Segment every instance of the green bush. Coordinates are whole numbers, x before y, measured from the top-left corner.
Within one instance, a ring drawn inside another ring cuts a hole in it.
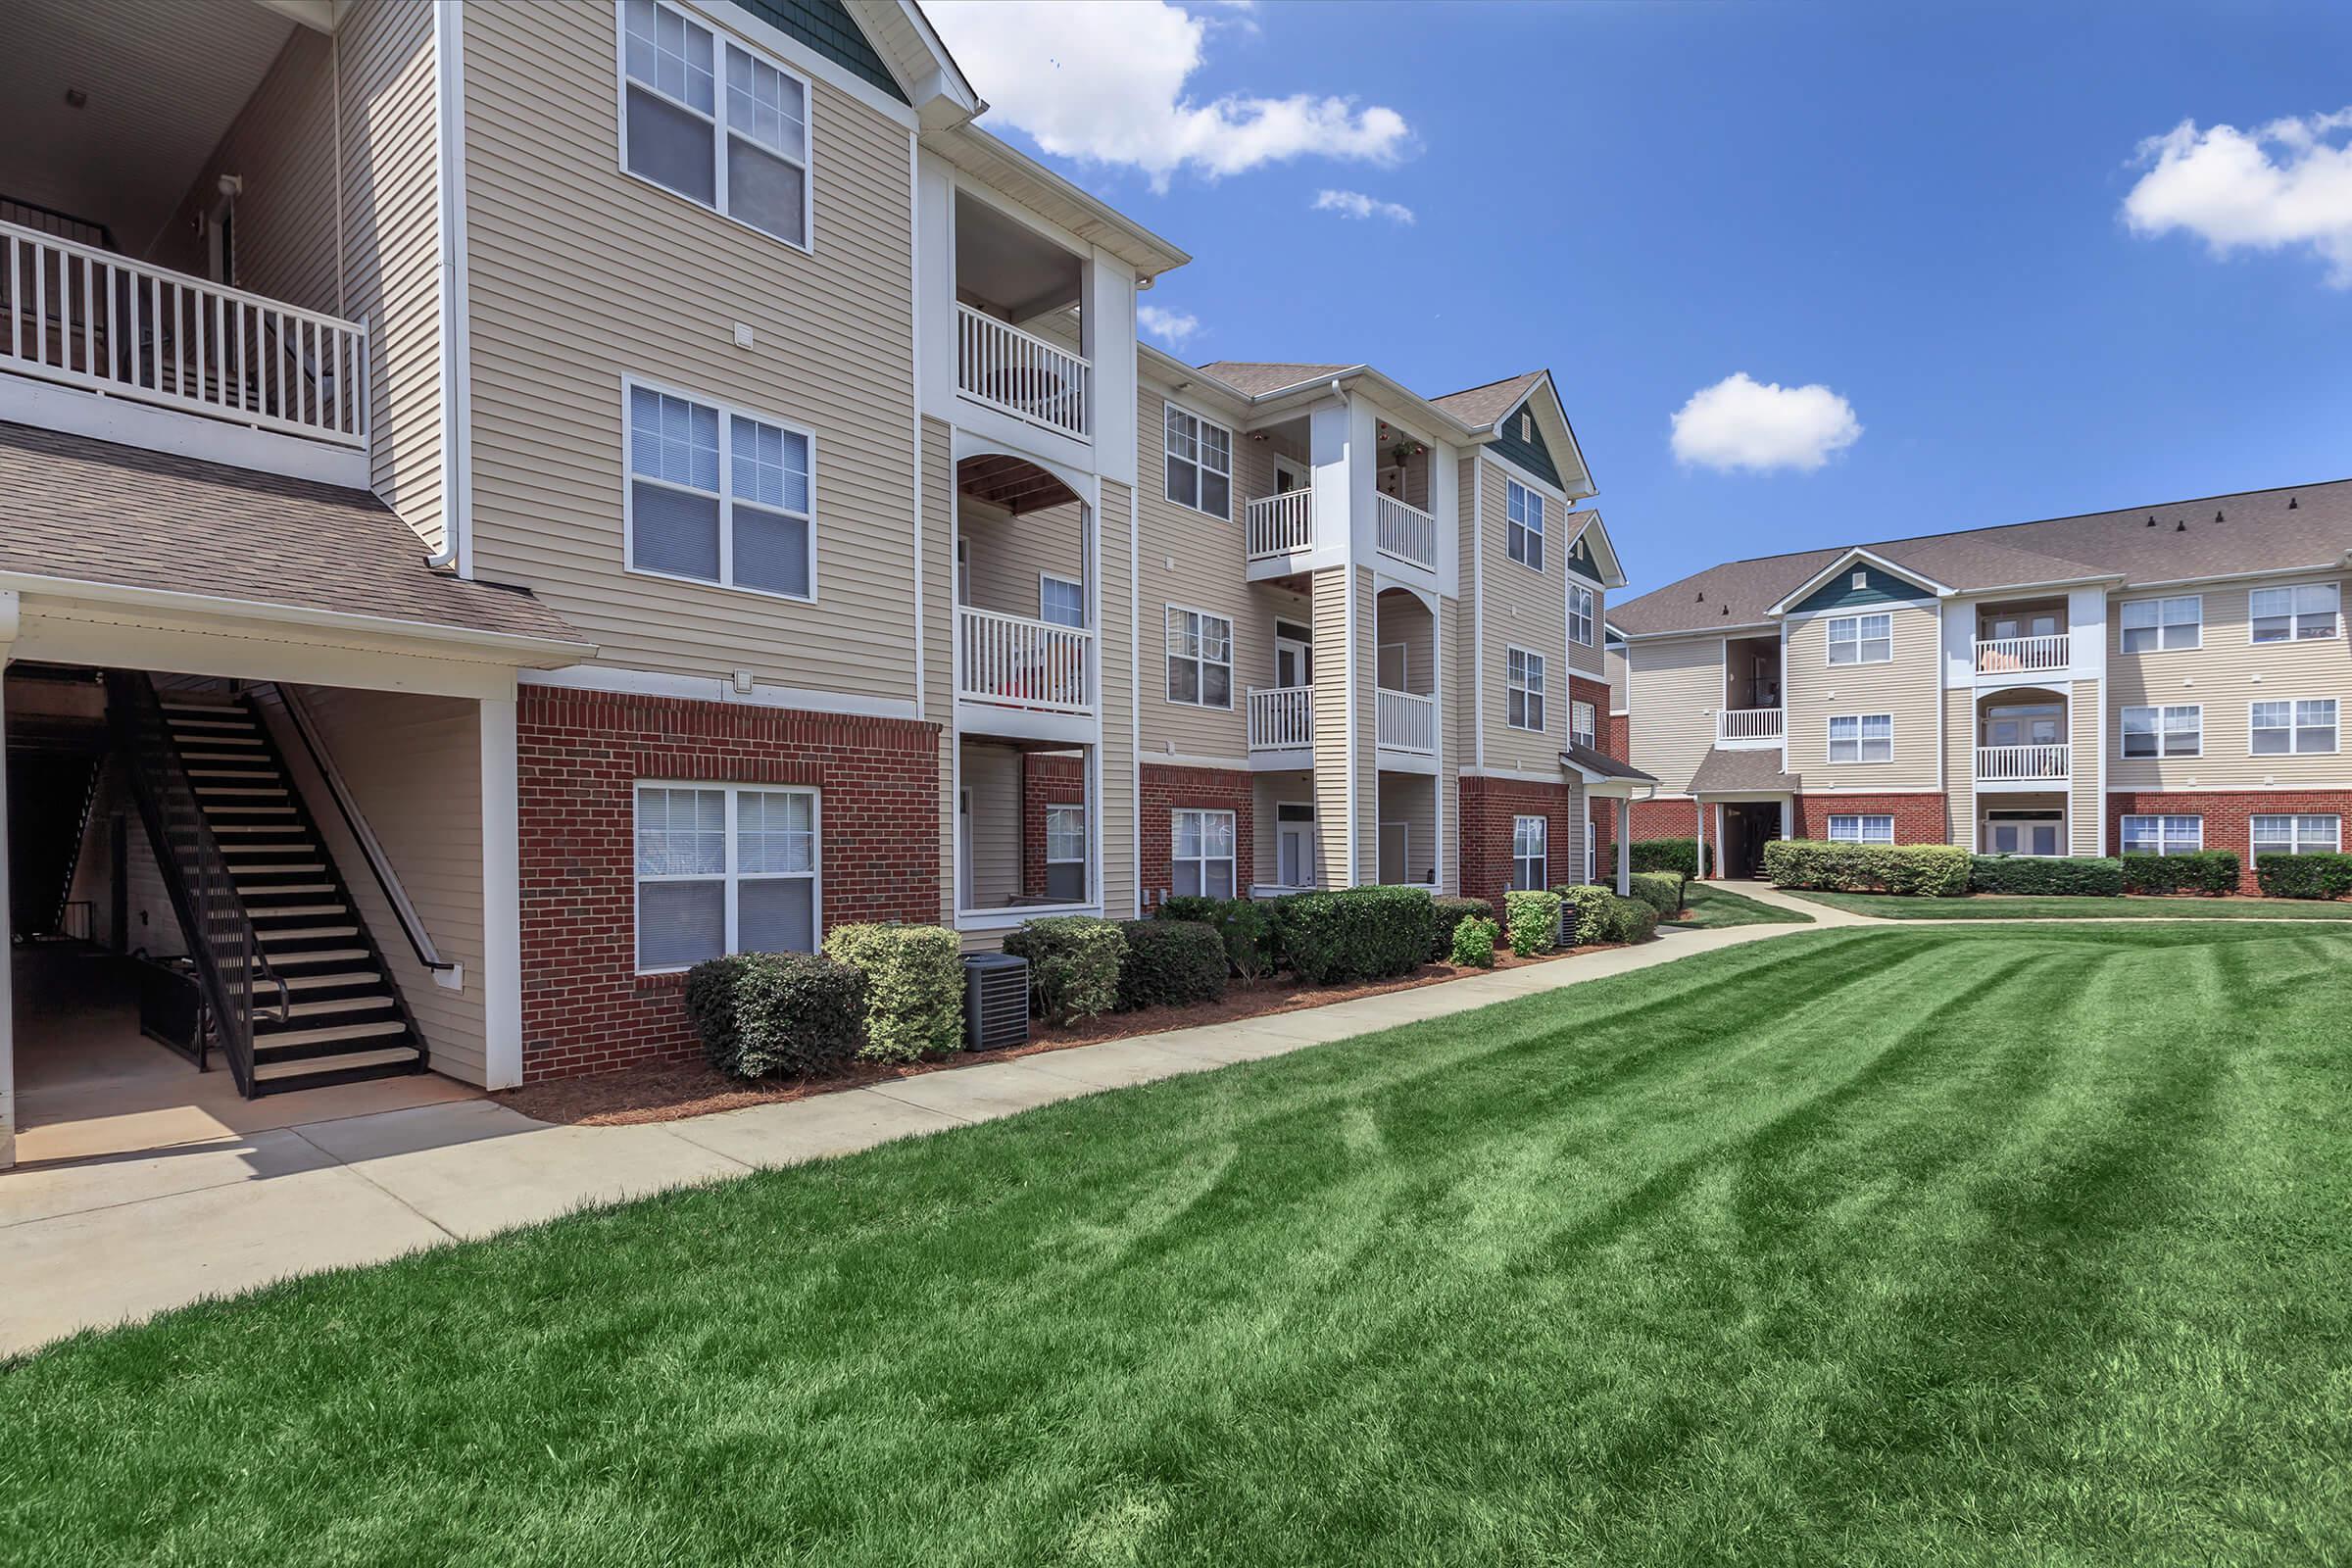
[[[1279,953],[1302,981],[1311,984],[1338,984],[1403,975],[1430,959],[1435,902],[1425,888],[1368,887],[1292,895],[1269,902]]]
[[[1494,908],[1490,902],[1480,899],[1440,897],[1433,900],[1434,919],[1432,950],[1433,961],[1446,961],[1453,950],[1453,934],[1461,924],[1471,919],[1494,919]]]
[[[865,980],[858,970],[815,955],[786,953],[732,955],[695,965],[685,977],[684,1004],[712,1067],[728,1077],[744,1080],[820,1072],[850,1061],[858,1048],[865,1014]]]
[[[1657,911],[1650,904],[1639,899],[1621,897],[1611,893],[1610,927],[1610,940],[1630,945],[1646,942],[1654,937],[1658,921]]]
[[[1121,1011],[1155,1005],[1182,1006],[1222,998],[1228,979],[1227,952],[1217,930],[1206,922],[1157,918],[1120,923],[1124,946],[1118,975],[1117,1004]]]
[[[1640,872],[1629,877],[1631,895],[1651,906],[1660,921],[1670,920],[1681,911],[1687,899],[1686,879],[1672,872]]]
[[[1898,846],[1797,840],[1768,842],[1764,849],[1765,878],[1780,887],[1853,892],[1879,892],[1936,897],[1958,897],[1968,891],[1971,856],[1959,847],[1936,845]]]
[[[1118,923],[1092,916],[1049,916],[1028,922],[1005,938],[1004,952],[1028,960],[1033,1012],[1050,1025],[1058,1025],[1113,1010],[1119,1004],[1121,969],[1127,941]]]
[[[2291,855],[2274,853],[2256,858],[2256,880],[2262,893],[2270,897],[2310,900],[2333,900],[2352,895],[2352,855],[2333,853],[2314,853]]]
[[[1221,899],[1198,895],[1175,896],[1163,901],[1155,912],[1158,919],[1207,924],[1219,934],[1232,974],[1251,981],[1272,972],[1275,962],[1272,920],[1262,905],[1247,899]]]
[[[2119,895],[2125,890],[2121,861],[2112,858],[2053,858],[1974,856],[1971,860],[1970,885],[1974,892],[2010,895],[2102,897]]]
[[[1683,875],[1687,880],[1695,872],[1697,841],[1690,838],[1633,840],[1628,847],[1629,867],[1635,871],[1670,871]],[[1714,873],[1714,846],[1708,845],[1705,873]]]
[[[2234,852],[2220,849],[2169,856],[2127,854],[2121,860],[2124,888],[2127,893],[2155,895],[2181,894],[2220,896],[2237,892],[2241,860]]]
[[[1562,901],[1563,916],[1562,939],[1573,947],[1586,947],[1614,940],[1610,935],[1614,895],[1604,888],[1594,885],[1570,885],[1553,889]]]
[[[963,971],[959,940],[955,932],[938,926],[862,923],[837,926],[824,937],[824,956],[860,972],[865,984],[864,1042],[856,1054],[862,1060],[906,1062],[958,1051],[963,1044]]]
[[[1513,890],[1504,894],[1504,926],[1512,952],[1522,957],[1551,953],[1556,950],[1561,917],[1562,902],[1559,896],[1550,892],[1535,890]]]
[[[1492,917],[1472,915],[1455,924],[1451,932],[1448,959],[1455,965],[1492,969],[1495,961],[1496,942],[1500,929]]]

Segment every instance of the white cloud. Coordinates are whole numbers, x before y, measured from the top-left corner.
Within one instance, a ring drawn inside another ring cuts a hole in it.
[[[1138,303],[1136,310],[1138,325],[1147,333],[1161,340],[1171,348],[1179,347],[1197,331],[1200,323],[1194,315],[1176,313],[1148,303]]]
[[[1203,37],[1220,23],[1164,0],[936,0],[924,10],[991,108],[988,121],[1019,126],[1049,154],[1138,169],[1161,191],[1179,169],[1191,168],[1213,178],[1306,155],[1389,165],[1405,152],[1411,135],[1402,116],[1385,106],[1358,106],[1352,98],[1300,92],[1278,98],[1231,94],[1202,103],[1187,93],[1186,83],[1203,63]]]
[[[1848,401],[1822,383],[1795,387],[1757,382],[1741,371],[1694,393],[1673,417],[1672,448],[1678,460],[1720,469],[1821,468],[1833,455],[1852,445],[1863,431]]]
[[[1313,210],[1336,212],[1348,219],[1367,220],[1376,216],[1400,224],[1411,224],[1416,221],[1415,215],[1410,208],[1398,203],[1375,199],[1363,193],[1348,190],[1323,189],[1318,192],[1312,204]]]
[[[2265,251],[2306,246],[2328,263],[2328,283],[2337,288],[2352,288],[2352,108],[2332,114],[2277,121],[2247,132],[2223,123],[2201,130],[2191,120],[2140,144],[2134,162],[2148,169],[2125,198],[2122,212],[2132,232],[2153,237],[2180,229],[2201,236],[2218,256],[2240,248]]]

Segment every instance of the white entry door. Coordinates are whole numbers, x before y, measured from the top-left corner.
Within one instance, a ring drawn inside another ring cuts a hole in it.
[[[1279,803],[1277,807],[1278,846],[1278,881],[1285,887],[1299,888],[1313,886],[1313,807],[1309,804]]]

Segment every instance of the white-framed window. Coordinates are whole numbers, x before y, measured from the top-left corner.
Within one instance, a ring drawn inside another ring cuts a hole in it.
[[[2250,756],[2332,754],[2338,749],[2338,705],[2335,699],[2259,701],[2250,706]]]
[[[1827,760],[1832,763],[1862,763],[1890,762],[1893,759],[1893,721],[1890,713],[1837,715],[1829,717]]]
[[[724,37],[662,0],[619,0],[621,162],[626,172],[798,248],[811,246],[809,105],[809,79],[732,37]]]
[[[2191,595],[2169,598],[2127,601],[2120,606],[2121,644],[2123,652],[2130,654],[2201,648],[2202,596]]]
[[[1596,742],[1596,714],[1594,705],[1585,701],[1571,701],[1571,739],[1577,744],[1592,748]]]
[[[1165,405],[1165,492],[1167,500],[1220,518],[1231,519],[1232,431],[1170,404]]]
[[[1879,612],[1830,618],[1828,625],[1828,662],[1831,666],[1891,662],[1891,613]]]
[[[1591,589],[1571,583],[1568,592],[1568,629],[1571,640],[1581,646],[1593,646],[1595,597]]]
[[[2255,856],[2282,854],[2339,853],[2341,845],[2341,820],[2338,815],[2328,814],[2255,814],[2251,819],[2251,848]]]
[[[639,972],[672,972],[730,952],[815,952],[821,929],[818,796],[812,789],[640,782],[634,792],[636,966]]]
[[[1544,571],[1544,499],[1540,493],[1521,485],[1515,480],[1506,480],[1507,551],[1510,560],[1523,564],[1540,572]]]
[[[1172,812],[1171,892],[1178,896],[1200,895],[1220,898],[1235,897],[1235,813],[1229,810],[1182,809]]]
[[[1050,623],[1079,628],[1085,625],[1085,602],[1083,582],[1050,573],[1040,573],[1039,618]]]
[[[1170,605],[1166,612],[1166,694],[1169,703],[1223,709],[1232,709],[1232,629],[1230,619]]]
[[[626,564],[630,570],[804,600],[814,598],[813,434],[806,429],[625,379],[624,463],[628,474],[624,508]]]
[[[2176,855],[2196,853],[2202,850],[2202,817],[2198,815],[2127,815],[2122,818],[2122,850],[2128,854]]]
[[[2336,583],[2318,583],[2253,590],[2249,597],[2249,642],[2257,644],[2333,638],[2336,634],[2341,593]]]
[[[2122,708],[2122,755],[2128,759],[2170,757],[2193,757],[2201,755],[2202,717],[2200,705],[2165,705]]]
[[[1506,724],[1513,728],[1541,731],[1545,727],[1544,705],[1544,656],[1514,647],[1506,647]]]
[[[1894,840],[1894,819],[1891,814],[1833,814],[1829,820],[1829,837],[1831,841],[1869,844],[1892,844]]]
[[[1542,815],[1514,816],[1512,889],[1541,891],[1548,889],[1548,819]]]
[[[1045,895],[1067,904],[1086,901],[1087,827],[1085,807],[1081,804],[1057,804],[1045,807]]]

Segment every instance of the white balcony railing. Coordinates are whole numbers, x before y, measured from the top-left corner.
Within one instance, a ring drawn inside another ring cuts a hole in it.
[[[1250,751],[1294,750],[1311,747],[1313,739],[1313,685],[1250,690],[1248,695],[1248,745]]]
[[[1091,711],[1087,663],[1093,634],[1085,629],[962,606],[958,607],[958,692],[964,698],[1003,706],[1067,712]]]
[[[2069,633],[2026,637],[1978,640],[1975,645],[1975,669],[1981,674],[2063,670],[2071,665]]]
[[[1378,746],[1395,751],[1434,754],[1437,748],[1437,703],[1432,697],[1378,688],[1376,692],[1376,734]]]
[[[1780,708],[1743,710],[1726,709],[1719,711],[1718,740],[1724,742],[1780,740],[1784,732],[1784,710]]]
[[[1246,534],[1249,559],[1253,561],[1307,551],[1313,544],[1312,490],[1299,489],[1249,502],[1246,509]]]
[[[0,223],[0,368],[128,400],[344,446],[365,448],[368,438],[368,342],[364,325],[142,263],[21,224]]]
[[[1976,778],[1980,781],[2063,780],[2069,778],[2071,747],[2065,744],[1978,747],[1976,757]]]
[[[1376,492],[1373,499],[1376,529],[1375,541],[1379,553],[1434,570],[1437,563],[1437,524],[1433,514],[1381,492]]]
[[[1046,339],[957,304],[957,388],[961,394],[1053,430],[1085,440],[1090,432],[1091,365],[1089,361]]]

